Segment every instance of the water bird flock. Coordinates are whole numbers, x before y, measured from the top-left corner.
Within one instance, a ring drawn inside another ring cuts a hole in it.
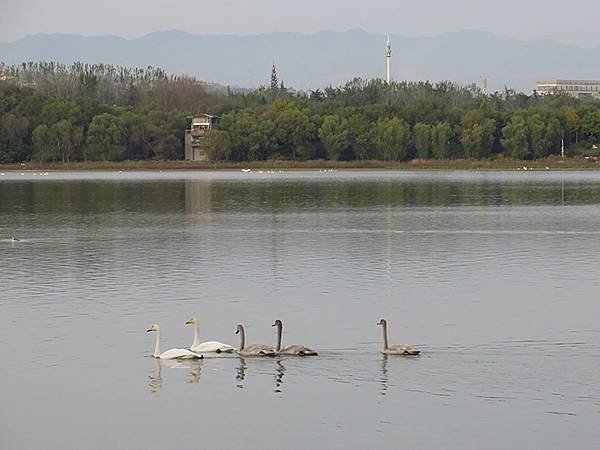
[[[49,176],[49,173],[47,172],[40,172],[39,174],[35,172],[32,172],[32,175],[35,176],[39,175],[40,176]],[[1,174],[0,172],[0,176],[6,176],[6,173],[2,172]],[[25,176],[25,172],[20,172],[20,176]]]
[[[286,172],[282,170],[280,170],[276,171],[272,169],[268,169],[264,170],[260,169],[255,173],[264,174],[262,173],[273,174],[277,174],[275,173],[281,174]],[[243,168],[242,167],[241,172],[246,173],[254,173],[252,169],[248,168]]]
[[[238,350],[230,345],[215,341],[200,342],[199,320],[194,316],[184,323],[188,325],[194,325],[194,335],[192,343],[189,349],[177,348],[171,349],[164,352],[160,352],[160,327],[156,324],[150,326],[146,332],[156,332],[155,349],[152,357],[159,359],[203,359],[203,353],[231,354],[235,353],[245,357],[270,357],[281,355],[305,357],[310,356],[319,356],[316,351],[302,345],[292,345],[282,348],[282,341],[283,323],[278,318],[272,326],[277,328],[277,339],[275,347],[262,344],[255,344],[247,345],[245,330],[242,324],[237,324],[235,334],[240,335],[240,344]],[[382,354],[409,357],[418,356],[421,352],[416,348],[405,345],[388,345],[387,328],[387,322],[384,318],[377,324],[383,327],[383,345]]]

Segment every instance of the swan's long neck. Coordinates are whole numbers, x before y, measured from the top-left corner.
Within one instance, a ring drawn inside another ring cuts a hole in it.
[[[245,332],[243,327],[240,327],[239,331],[240,337],[240,347],[239,349],[240,351],[244,349],[245,347]]]
[[[159,357],[161,353],[160,352],[160,331],[156,331],[156,335],[155,348],[153,356],[155,357]]]
[[[387,323],[385,322],[382,323],[383,332],[384,350],[388,350],[388,344],[387,327]]]
[[[199,344],[200,344],[200,340],[199,323],[195,323],[195,327],[194,336],[193,340],[192,347],[194,347]]]
[[[281,349],[282,339],[282,325],[283,324],[279,323],[277,325],[277,345],[276,350],[278,353]]]

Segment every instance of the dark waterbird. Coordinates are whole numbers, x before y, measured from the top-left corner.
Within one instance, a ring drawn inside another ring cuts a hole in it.
[[[412,356],[416,356],[420,354],[420,350],[410,346],[404,345],[394,345],[390,346],[388,345],[387,328],[387,322],[385,319],[381,319],[377,325],[382,326],[383,328],[383,336],[384,346],[382,352],[384,354],[391,355]]]
[[[291,345],[285,348],[281,348],[282,338],[282,332],[283,328],[282,321],[278,319],[272,326],[277,328],[277,346],[275,350],[279,354],[289,355],[296,356],[318,356],[317,352],[308,348],[304,346],[298,345]]]

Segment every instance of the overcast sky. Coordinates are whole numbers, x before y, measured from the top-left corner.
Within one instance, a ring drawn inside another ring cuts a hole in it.
[[[527,40],[544,38],[587,47],[600,46],[598,27],[600,15],[600,0],[571,0],[567,2],[554,0],[285,0],[19,0],[0,0],[0,42],[12,41],[29,34],[58,32],[88,35],[111,34],[127,37],[137,37],[153,31],[175,29],[197,34],[251,34],[278,31],[312,32],[322,30],[343,30],[362,28],[368,31],[389,32],[407,36],[426,36],[467,29],[476,29]]]

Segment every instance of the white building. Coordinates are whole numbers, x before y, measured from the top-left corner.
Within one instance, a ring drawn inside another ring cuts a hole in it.
[[[600,81],[596,80],[546,80],[542,81],[538,81],[536,90],[540,95],[559,94],[563,93],[578,98],[592,97],[595,98],[600,99]]]

